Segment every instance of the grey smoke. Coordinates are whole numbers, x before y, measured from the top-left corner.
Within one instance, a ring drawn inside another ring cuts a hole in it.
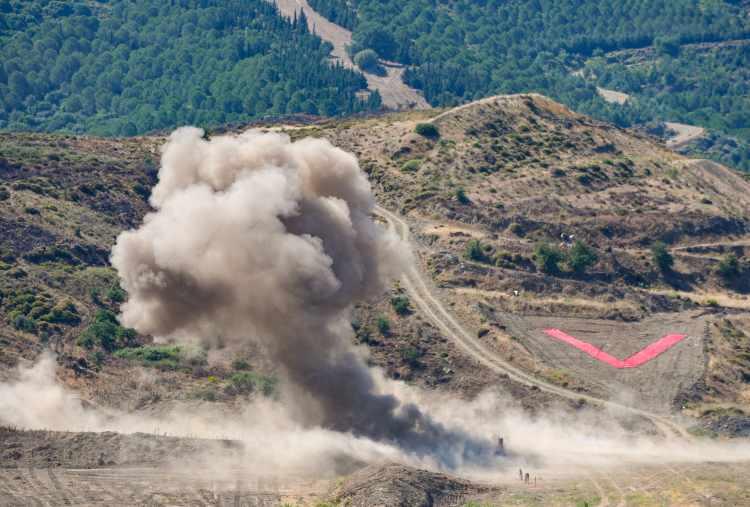
[[[419,455],[434,455],[450,466],[458,459],[485,455],[485,444],[459,432],[446,430],[411,404],[401,403],[396,396],[381,393],[360,349],[354,347],[348,311],[355,302],[375,299],[401,271],[408,258],[396,237],[374,223],[371,217],[374,201],[371,188],[355,157],[322,140],[310,138],[292,142],[287,135],[256,131],[204,139],[202,130],[188,126],[173,132],[164,148],[158,182],[150,198],[154,211],[146,216],[141,228],[120,234],[111,258],[130,297],[122,308],[122,322],[145,334],[182,339],[200,337],[206,344],[258,340],[282,368],[297,394],[293,399],[310,424],[395,444]]]

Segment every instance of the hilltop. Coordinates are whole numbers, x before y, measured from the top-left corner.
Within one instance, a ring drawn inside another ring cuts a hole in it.
[[[320,136],[357,155],[383,207],[404,217],[413,231],[420,269],[430,277],[434,293],[490,353],[553,385],[596,398],[622,398],[656,413],[701,416],[708,430],[743,434],[750,373],[746,353],[748,269],[743,258],[748,239],[748,182],[742,175],[712,162],[692,160],[673,153],[652,138],[593,120],[539,95],[496,96],[452,110],[399,113],[370,118],[273,127],[295,137]],[[82,136],[33,134],[0,135],[3,173],[2,194],[2,360],[8,367],[35,356],[47,345],[60,353],[67,382],[96,402],[127,408],[156,407],[172,398],[232,403],[249,393],[259,396],[273,392],[274,369],[257,350],[246,350],[241,357],[212,357],[179,348],[149,345],[150,339],[110,323],[124,296],[108,263],[108,251],[119,231],[135,226],[149,209],[146,199],[157,174],[159,137],[104,140]],[[557,396],[479,366],[411,299],[404,287],[398,285],[379,303],[358,308],[353,319],[359,340],[390,376],[469,397],[498,384],[531,411],[557,403]],[[561,327],[623,359],[669,331],[688,334],[684,343],[635,371],[614,370],[542,334],[547,327]],[[655,264],[651,248],[662,241],[674,265],[664,271]],[[142,367],[159,372],[160,381],[125,381]],[[577,242],[587,261],[573,269],[568,253]],[[560,262],[544,263],[550,255]]]

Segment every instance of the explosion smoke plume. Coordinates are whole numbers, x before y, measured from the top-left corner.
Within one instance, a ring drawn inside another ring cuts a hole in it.
[[[378,227],[371,218],[374,202],[371,189],[354,156],[332,146],[326,140],[306,139],[292,143],[287,135],[255,131],[205,140],[201,129],[188,127],[174,131],[164,149],[159,179],[150,200],[155,211],[146,216],[140,229],[120,234],[111,258],[130,297],[122,309],[122,322],[144,333],[171,338],[199,337],[208,342],[228,342],[252,339],[260,341],[299,392],[295,398],[308,423],[392,443],[421,455],[434,453],[449,465],[456,456],[479,453],[483,445],[459,433],[447,431],[413,405],[401,403],[395,396],[379,393],[373,371],[366,366],[362,352],[353,347],[349,311],[354,302],[370,299],[383,293],[408,259],[395,236]]]

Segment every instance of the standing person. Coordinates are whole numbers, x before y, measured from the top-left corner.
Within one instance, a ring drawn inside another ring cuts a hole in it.
[[[527,484],[531,483],[530,482],[530,474],[527,472],[524,477],[526,479],[523,481]]]
[[[519,468],[519,480],[523,481],[523,473],[521,468]]]

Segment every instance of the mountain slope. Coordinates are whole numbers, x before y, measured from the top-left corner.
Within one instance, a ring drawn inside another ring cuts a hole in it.
[[[748,238],[748,182],[744,177],[715,163],[685,159],[648,138],[578,115],[540,95],[498,96],[448,111],[423,111],[309,125],[275,126],[295,138],[319,135],[356,154],[372,182],[381,206],[405,217],[417,242],[419,267],[436,285],[435,297],[494,354],[535,378],[567,389],[668,415],[675,410],[698,416],[720,402],[738,409],[740,421],[748,399],[746,341],[748,268],[743,258]],[[2,195],[2,362],[9,366],[37,355],[47,342],[60,352],[67,380],[99,403],[145,407],[172,398],[198,398],[232,403],[238,394],[234,378],[241,358],[272,380],[273,370],[256,351],[245,351],[246,357],[193,358],[178,351],[159,351],[168,357],[150,361],[147,354],[117,350],[150,350],[149,339],[106,326],[107,311],[115,311],[122,297],[107,263],[107,253],[117,232],[137,224],[147,209],[145,198],[154,179],[159,138],[116,140],[36,134],[5,134],[0,139],[3,172]],[[502,388],[531,411],[560,400],[475,364],[397,285],[382,301],[357,308],[353,321],[359,341],[368,346],[373,361],[391,376],[469,397],[491,386]],[[546,327],[558,327],[623,359],[667,333],[686,333],[689,338],[638,369],[616,371],[543,334]],[[152,385],[149,393],[139,392],[140,386],[121,381],[143,367],[157,369],[173,386]],[[651,249],[661,239],[674,266],[661,270]],[[731,324],[738,332],[718,332]],[[113,338],[101,338],[102,325]]]
[[[129,135],[191,123],[207,126],[275,115],[302,113],[335,116],[380,108],[379,96],[360,99],[357,92],[364,91],[367,83],[361,75],[328,62],[330,46],[309,32],[303,19],[284,20],[272,3],[261,0],[244,1],[226,0],[168,2],[119,0],[114,2],[4,2],[0,14],[0,58],[0,129],[85,132],[103,135]]]

